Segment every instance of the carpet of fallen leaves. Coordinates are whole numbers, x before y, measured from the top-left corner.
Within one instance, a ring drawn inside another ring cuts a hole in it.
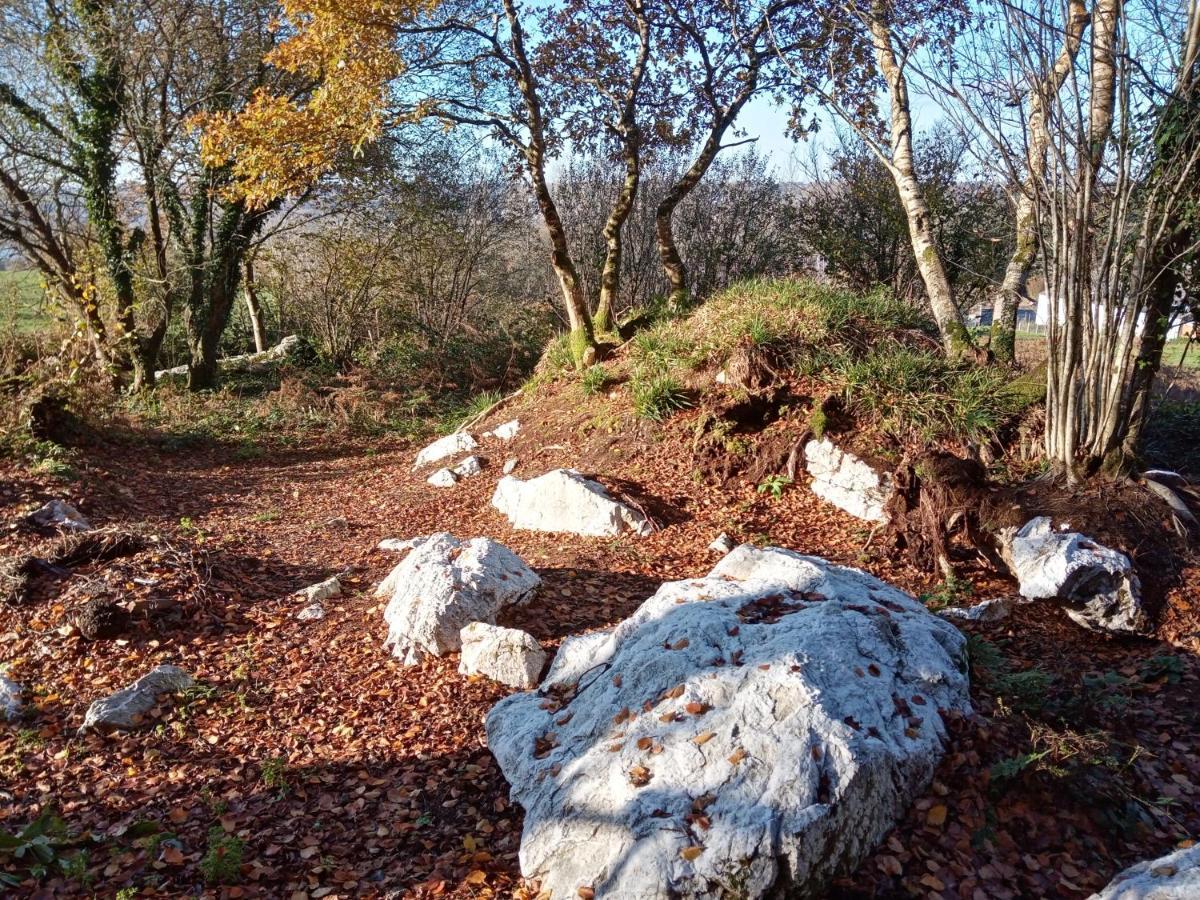
[[[583,406],[563,387],[530,406],[499,411],[491,425],[519,413],[525,427],[512,444],[484,441],[485,474],[450,489],[429,488],[411,466],[415,445],[325,434],[251,458],[214,444],[169,451],[151,438],[103,442],[79,452],[78,479],[65,485],[9,465],[0,469],[0,517],[8,524],[52,496],[66,496],[98,525],[149,528],[166,542],[130,558],[38,579],[25,606],[0,609],[0,659],[27,690],[25,719],[0,728],[0,830],[14,832],[52,804],[88,853],[86,871],[25,881],[18,892],[57,896],[138,888],[137,896],[315,897],[534,897],[537,887],[522,881],[517,861],[522,816],[486,747],[482,718],[506,689],[458,674],[456,656],[405,669],[383,650],[382,604],[371,590],[398,558],[375,548],[380,539],[447,531],[502,540],[539,571],[545,583],[535,602],[505,619],[553,648],[565,635],[616,623],[666,580],[702,575],[716,561],[706,545],[718,534],[784,546],[866,569],[917,594],[934,588],[855,521],[820,503],[799,483],[775,498],[742,481],[719,486],[692,479],[687,415],[659,427],[627,428]],[[935,780],[870,859],[831,889],[831,897],[1083,898],[1132,861],[1165,852],[1200,832],[1200,669],[1196,655],[1196,573],[1193,569],[1167,605],[1177,644],[1108,638],[1083,631],[1050,604],[1023,605],[1008,621],[967,627],[972,636],[974,717],[952,723],[952,741]],[[651,537],[600,540],[512,531],[488,503],[501,464],[512,456],[525,477],[562,464],[579,467],[645,508],[661,527]],[[200,686],[154,710],[143,731],[121,736],[77,736],[87,705],[162,663],[179,664]],[[69,627],[75,608],[96,597],[165,604],[169,614],[142,616],[126,639],[90,643]],[[340,572],[345,590],[320,621],[298,622],[296,590]],[[229,885],[207,884],[208,864],[239,841],[244,850]],[[47,539],[14,526],[0,536],[1,554],[33,553]],[[968,568],[976,600],[1012,594],[1012,585]],[[1030,685],[1011,675],[1036,668],[1046,676]]]

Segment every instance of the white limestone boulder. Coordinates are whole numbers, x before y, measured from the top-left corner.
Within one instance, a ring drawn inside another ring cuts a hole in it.
[[[27,520],[34,525],[47,528],[57,528],[67,531],[75,531],[80,532],[92,530],[93,526],[73,505],[58,499],[52,499],[38,509],[28,515]]]
[[[472,622],[460,631],[461,651],[460,673],[470,675],[479,674],[511,687],[529,689],[536,686],[546,660],[546,653],[536,639],[524,631],[492,625],[482,622]]]
[[[1195,900],[1200,897],[1200,844],[1179,850],[1154,860],[1139,863],[1121,872],[1101,891],[1091,896],[1088,900]]]
[[[520,853],[521,870],[556,897],[593,896],[624,900],[728,897],[758,898],[772,893],[815,897],[832,876],[850,870],[868,854],[930,780],[945,747],[945,712],[970,713],[963,635],[910,596],[864,573],[784,550],[736,548],[706,578],[666,583],[630,617],[612,629],[565,640],[539,692],[510,695],[493,708],[485,721],[490,748],[526,814]]]
[[[296,593],[304,600],[311,604],[316,604],[328,599],[341,595],[341,585],[338,576],[333,576],[323,581],[307,587]]]
[[[105,732],[117,730],[131,730],[144,724],[143,717],[157,704],[159,696],[184,691],[194,684],[193,678],[181,669],[170,665],[160,665],[125,688],[107,697],[94,701],[87,710],[84,722],[79,730],[81,734],[93,730]]]
[[[413,470],[438,462],[449,457],[469,453],[477,448],[477,441],[467,432],[456,432],[438,439],[424,448],[418,453],[413,466]]]
[[[821,498],[857,518],[875,522],[886,521],[885,505],[893,490],[893,483],[890,474],[880,472],[853,454],[843,451],[827,439],[809,441],[805,448],[806,469],[812,477],[811,490]]]
[[[642,513],[613,499],[599,483],[585,478],[575,470],[557,469],[535,478],[523,480],[507,475],[498,482],[491,504],[506,516],[513,527],[518,529],[577,534],[586,536],[611,537],[627,532],[642,536],[650,534],[653,528]]]
[[[386,645],[406,665],[416,665],[427,656],[439,656],[461,649],[461,629],[472,622],[494,623],[496,614],[506,606],[527,603],[540,583],[540,577],[508,548],[485,537],[461,541],[446,533],[438,533],[427,538],[410,552],[377,587],[376,596],[388,599],[383,616],[389,627]]]
[[[1148,618],[1141,599],[1139,580],[1127,555],[1098,544],[1080,533],[1054,530],[1049,517],[1037,517],[1017,531],[1002,535],[1001,549],[1009,568],[1018,581],[1020,594],[1027,599],[1055,599],[1063,603],[1067,613],[1076,623],[1093,630],[1119,632],[1142,632],[1148,627]]]

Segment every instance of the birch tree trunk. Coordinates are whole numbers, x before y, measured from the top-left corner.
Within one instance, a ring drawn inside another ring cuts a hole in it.
[[[244,289],[248,315],[251,323],[256,353],[267,350],[262,322],[261,305],[258,296],[254,278],[253,260],[252,256],[247,256],[244,265]]]
[[[1047,107],[1057,95],[1075,63],[1089,19],[1086,4],[1081,0],[1070,0],[1062,48],[1051,69],[1030,92],[1030,109],[1027,124],[1028,141],[1026,165],[1027,174],[1017,199],[1015,221],[1015,249],[1006,267],[1004,278],[995,298],[990,336],[990,348],[998,360],[1009,362],[1014,359],[1016,322],[1020,303],[1026,296],[1028,280],[1039,249],[1039,238],[1036,203],[1038,190],[1045,176],[1049,135],[1046,123]]]
[[[914,157],[911,112],[907,80],[892,43],[892,33],[885,4],[877,1],[872,3],[869,25],[877,62],[887,84],[890,104],[890,133],[891,155],[888,165],[906,215],[913,252],[946,353],[952,358],[961,358],[974,347],[955,300],[942,257],[936,243],[929,207],[917,176]]]

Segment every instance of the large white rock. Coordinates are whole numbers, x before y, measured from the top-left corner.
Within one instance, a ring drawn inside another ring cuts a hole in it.
[[[1037,517],[1013,534],[1005,535],[1001,543],[1005,559],[1019,583],[1019,592],[1027,599],[1057,599],[1064,604],[1067,614],[1077,623],[1094,630],[1129,632],[1143,631],[1147,626],[1147,616],[1141,601],[1140,584],[1129,558],[1124,554],[1100,545],[1080,533],[1055,531],[1049,517]]]
[[[160,665],[125,688],[107,697],[95,701],[88,707],[80,733],[92,730],[105,731],[134,729],[143,723],[141,718],[155,706],[160,695],[183,691],[193,685],[193,679],[180,668],[169,665]]]
[[[480,674],[500,683],[516,688],[527,689],[535,687],[545,663],[546,653],[536,639],[526,632],[510,628],[505,628],[481,622],[473,622],[462,629],[460,633],[462,654],[459,670],[462,674]]]
[[[884,507],[893,489],[891,477],[886,473],[880,473],[855,455],[843,451],[827,439],[809,441],[805,448],[806,467],[812,478],[811,490],[821,498],[850,514],[864,520],[881,522],[887,519]]]
[[[877,844],[931,778],[944,749],[944,711],[970,712],[963,635],[909,596],[864,573],[783,550],[739,546],[706,578],[666,583],[629,618],[611,630],[566,640],[539,692],[510,695],[491,710],[486,723],[489,745],[526,815],[520,853],[521,869],[553,897],[574,898],[584,886],[598,897],[628,900],[816,895],[830,877],[853,868]]]
[[[28,521],[37,526],[61,528],[66,531],[91,531],[93,526],[73,505],[58,499],[52,499],[38,509],[27,516]]]
[[[415,665],[427,656],[439,656],[461,649],[460,631],[471,622],[494,623],[496,614],[503,608],[529,601],[541,579],[508,548],[485,537],[461,541],[446,533],[437,533],[420,542],[376,589],[376,596],[389,598],[383,615],[390,629],[386,644],[405,665]]]
[[[418,453],[413,466],[414,470],[450,457],[475,450],[478,445],[475,439],[469,434],[465,432],[457,432],[445,436],[435,441],[424,448]]]
[[[5,670],[0,670],[0,716],[9,721],[14,721],[20,717],[22,710],[22,697],[23,691],[21,685],[8,678]]]
[[[1200,897],[1200,845],[1194,845],[1151,861],[1139,863],[1121,872],[1103,889],[1088,900],[1195,900]]]
[[[642,513],[612,499],[601,484],[583,477],[576,470],[556,469],[538,477],[524,481],[512,476],[505,476],[498,483],[492,499],[492,506],[505,514],[513,528],[604,537],[616,536],[629,530],[643,537],[652,531],[650,523]]]

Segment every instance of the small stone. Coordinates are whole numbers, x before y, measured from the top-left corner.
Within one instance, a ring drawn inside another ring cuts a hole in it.
[[[300,621],[315,621],[323,619],[326,614],[324,607],[319,603],[313,603],[297,612],[295,618]]]
[[[1141,862],[1122,871],[1103,889],[1088,900],[1194,900],[1200,896],[1200,843],[1153,860]]]
[[[475,456],[469,456],[461,461],[450,470],[457,478],[471,477],[482,473],[482,463],[479,457]]]
[[[438,470],[427,478],[427,483],[432,486],[439,487],[452,487],[457,483],[458,478],[452,470],[448,468],[443,468]]]
[[[969,607],[951,607],[939,610],[938,614],[946,618],[984,623],[996,622],[1007,618],[1010,613],[1010,607],[1008,601],[1003,598],[994,598]]]
[[[14,721],[19,718],[22,712],[22,699],[23,691],[22,686],[7,677],[7,669],[0,670],[0,713],[6,721]]]
[[[716,553],[726,554],[732,551],[736,545],[734,541],[725,533],[721,533],[716,539],[710,543],[708,549]]]
[[[306,601],[310,603],[318,603],[341,594],[341,585],[338,577],[334,576],[323,581],[305,588],[297,593]]]
[[[519,420],[512,420],[497,427],[487,434],[491,436],[506,442],[514,438],[520,430],[520,424]]]
[[[885,505],[893,490],[891,476],[877,471],[860,458],[842,450],[827,439],[810,441],[805,447],[806,468],[812,477],[811,490],[827,502],[860,519],[877,522],[886,521]]]
[[[502,472],[505,476],[511,474],[516,468],[518,464],[518,459],[514,458],[510,458],[503,464]]]
[[[1092,630],[1118,632],[1143,632],[1149,623],[1140,594],[1140,583],[1128,556],[1099,544],[1082,534],[1055,530],[1049,517],[1036,517],[1016,532],[1009,531],[1001,534],[1001,553],[1018,582],[1021,595],[1028,599],[1054,599],[1062,603],[1068,616],[1079,624]]]

